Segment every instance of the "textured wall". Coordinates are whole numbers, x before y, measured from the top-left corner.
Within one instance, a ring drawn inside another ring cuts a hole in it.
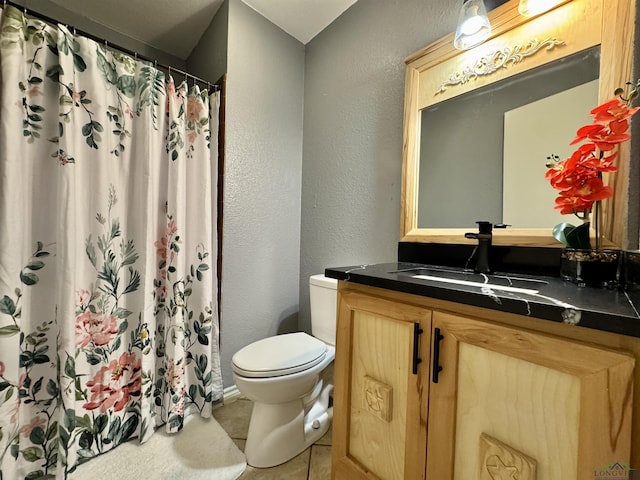
[[[323,271],[324,267],[395,261],[399,234],[405,57],[455,29],[460,2],[444,2],[440,0],[360,0],[306,46],[301,248],[300,313],[300,327],[306,330],[310,328],[308,276]]]
[[[15,3],[25,5],[29,9],[53,19],[60,23],[75,27],[80,30],[89,34],[106,40],[111,43],[127,49],[136,52],[140,55],[156,60],[161,63],[173,66],[182,69],[186,68],[184,59],[178,57],[165,52],[121,33],[116,30],[96,22],[80,13],[62,7],[48,0],[29,1],[27,0],[14,0]]]
[[[238,0],[230,0],[221,8],[228,8],[226,126],[225,152],[221,324],[223,381],[225,386],[233,385],[230,363],[232,354],[249,343],[297,325],[299,274],[300,211],[302,150],[304,46]],[[219,35],[208,31],[188,61],[193,73],[219,68],[211,63],[219,46],[212,43]]]
[[[226,0],[216,13],[211,23],[202,36],[199,42],[191,53],[187,60],[187,71],[206,80],[215,82],[223,76],[227,71],[228,26],[229,14],[229,4]]]

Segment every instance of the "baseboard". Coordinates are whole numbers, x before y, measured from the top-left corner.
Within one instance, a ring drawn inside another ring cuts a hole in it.
[[[235,384],[230,386],[223,389],[223,403],[226,404],[231,403],[237,400],[243,396]]]

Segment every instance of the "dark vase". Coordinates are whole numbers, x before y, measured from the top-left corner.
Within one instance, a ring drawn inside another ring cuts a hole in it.
[[[618,285],[618,276],[620,256],[620,250],[600,250],[564,248],[561,253],[561,276],[563,280],[570,281],[581,287],[585,286],[596,287],[616,288]]]

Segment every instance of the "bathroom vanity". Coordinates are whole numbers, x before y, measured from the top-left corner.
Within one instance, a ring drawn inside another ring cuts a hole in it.
[[[640,373],[640,323],[636,307],[638,299],[624,292],[577,287],[558,278],[523,275],[480,275],[448,268],[405,263],[327,269],[325,275],[339,279],[333,434],[333,479],[488,479],[496,478],[541,479],[589,479],[612,463],[640,465]]]
[[[576,65],[596,65],[583,81],[597,81],[597,103],[611,99],[616,88],[630,80],[633,68],[636,8],[635,0],[558,0],[550,11],[534,17],[522,17],[518,11],[518,0],[510,0],[489,13],[493,33],[487,42],[461,53],[453,48],[453,33],[406,58],[400,243],[397,263],[326,269],[325,275],[339,280],[333,426],[332,479],[433,480],[596,480],[640,468],[640,366],[640,292],[577,287],[558,278],[560,244],[551,235],[553,219],[534,220],[533,208],[542,205],[553,212],[553,193],[548,200],[535,199],[533,184],[540,179],[546,192],[552,190],[544,181],[544,161],[549,152],[557,152],[558,141],[542,137],[542,130],[555,131],[549,122],[566,110],[555,99],[577,85],[558,87],[544,116],[532,122],[532,128],[510,127],[506,118],[522,107],[508,104],[491,119],[485,107],[506,98],[507,87],[521,85],[512,96],[523,99],[527,107],[548,97],[529,97],[533,89],[522,85],[522,75],[533,74],[533,85],[549,85]],[[638,249],[638,179],[629,177],[630,142],[619,147],[616,174],[605,179],[616,193],[603,207],[601,226],[607,246]],[[481,235],[488,235],[482,269],[510,273],[480,274],[466,268]],[[477,220],[508,224],[510,228],[470,234]],[[472,135],[504,122],[497,139]],[[506,130],[537,132],[529,139],[508,140]],[[543,166],[519,179],[508,180],[507,171],[524,171],[533,165]],[[461,104],[460,115],[441,116],[451,101]],[[498,142],[496,151],[505,152],[504,158],[482,149],[491,142]],[[567,145],[580,123],[561,136],[560,144]],[[469,107],[474,97],[481,97],[479,113]],[[525,156],[539,147],[545,150],[523,163]],[[512,155],[506,155],[508,143],[517,146]],[[470,152],[462,153],[456,148],[469,146]],[[596,106],[590,99],[585,112]],[[521,209],[507,212],[517,202]]]

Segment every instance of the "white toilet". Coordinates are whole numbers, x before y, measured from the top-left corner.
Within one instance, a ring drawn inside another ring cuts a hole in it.
[[[234,381],[239,391],[254,402],[245,448],[245,456],[249,465],[261,468],[271,467],[286,462],[310,446],[325,434],[331,423],[332,409],[329,405],[329,397],[333,388],[332,367],[335,354],[336,307],[337,281],[321,275],[310,276],[311,325],[313,336],[300,332],[274,336],[257,341],[239,350],[232,356],[232,366]]]

